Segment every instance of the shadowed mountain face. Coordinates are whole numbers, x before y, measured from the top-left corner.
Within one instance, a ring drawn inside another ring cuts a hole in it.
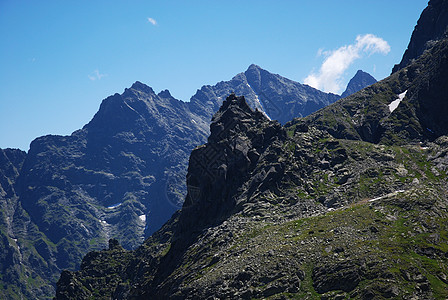
[[[410,42],[407,49],[404,54],[401,62],[393,67],[392,73],[396,72],[409,65],[412,61],[420,56],[426,50],[430,48],[439,40],[445,37],[448,24],[448,1],[444,0],[430,0],[427,7],[423,12],[412,34]]]
[[[268,72],[252,64],[247,71],[236,76],[232,80],[201,88],[189,102],[183,102],[173,98],[167,90],[157,94],[149,87],[139,82],[135,83],[122,94],[116,94],[103,100],[100,109],[89,123],[69,136],[59,136],[51,135],[40,137],[33,141],[27,154],[18,150],[0,150],[0,190],[3,224],[1,235],[4,252],[0,262],[6,275],[0,278],[0,282],[8,286],[4,293],[5,297],[41,298],[54,293],[54,285],[61,269],[74,269],[78,267],[83,255],[89,251],[105,248],[110,237],[118,239],[125,249],[134,249],[156,230],[160,228],[183,203],[187,193],[186,178],[189,155],[196,146],[204,144],[207,140],[210,120],[230,91],[240,91],[248,95],[249,105],[260,110],[259,116],[281,119],[283,123],[297,116],[306,115],[338,99],[337,95],[328,94]]]
[[[344,98],[359,91],[364,88],[373,84],[377,82],[377,80],[369,74],[360,70],[358,70],[354,77],[350,80],[345,91],[342,93],[341,97]]]
[[[406,67],[387,78],[306,117],[292,121],[283,126],[251,108],[244,98],[230,94],[213,117],[207,143],[194,149],[190,156],[187,177],[187,196],[181,210],[134,251],[125,251],[115,239],[110,241],[109,249],[89,253],[83,260],[79,272],[62,272],[57,288],[56,299],[88,299],[94,297],[121,299],[259,299],[263,298],[280,299],[447,299],[448,231],[448,124],[441,116],[447,116],[448,39],[441,39]]]
[[[190,112],[186,103],[173,99],[167,91],[156,95],[149,87],[137,82],[121,95],[116,94],[104,100],[99,110],[90,123],[70,136],[47,136],[36,139],[31,145],[27,158],[22,169],[19,182],[21,202],[33,220],[55,245],[65,240],[69,242],[85,241],[85,245],[79,249],[87,248],[91,240],[102,246],[112,236],[116,236],[123,240],[125,248],[131,249],[139,245],[148,234],[161,226],[171,215],[182,200],[175,189],[184,179],[181,172],[186,164],[186,160],[191,149],[205,140],[207,132],[204,121],[198,116]],[[67,265],[61,267],[71,267],[74,261],[66,257]]]
[[[0,197],[4,198],[8,198],[15,197],[16,193],[14,188],[14,184],[18,176],[24,160],[26,156],[26,152],[16,149],[0,149]]]

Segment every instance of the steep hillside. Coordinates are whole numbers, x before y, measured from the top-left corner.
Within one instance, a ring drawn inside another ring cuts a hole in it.
[[[31,221],[29,216],[22,207],[15,189],[16,180],[19,176],[19,172],[26,158],[26,153],[17,149],[0,149],[0,250],[0,266],[1,270],[0,279],[0,298],[5,299],[26,297],[31,298],[37,297],[42,298],[52,294],[55,288],[47,286],[48,277],[56,281],[59,270],[50,258],[50,252],[49,243],[45,235],[40,232],[35,224]]]

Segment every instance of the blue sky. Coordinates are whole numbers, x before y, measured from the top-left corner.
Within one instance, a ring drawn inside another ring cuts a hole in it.
[[[157,92],[168,88],[174,97],[186,101],[203,85],[230,79],[254,63],[269,71],[300,82],[315,83],[322,89],[341,89],[359,68],[379,79],[388,76],[394,64],[399,62],[420,14],[427,4],[427,0],[316,0],[300,0],[266,1],[260,0],[194,1],[54,1],[0,0],[0,148],[17,148],[28,150],[30,142],[36,137],[48,134],[68,135],[90,121],[104,98],[115,93],[121,93],[135,81],[140,81],[152,87]],[[342,69],[336,66],[338,56],[346,60]],[[327,59],[332,64],[328,69],[322,66]],[[364,44],[365,37],[375,37]]]

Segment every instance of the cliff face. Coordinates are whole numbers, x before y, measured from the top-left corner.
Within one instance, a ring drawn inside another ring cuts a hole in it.
[[[410,42],[407,49],[404,54],[401,62],[393,67],[392,74],[408,66],[413,60],[418,58],[424,51],[432,47],[439,39],[446,37],[446,32],[448,24],[448,1],[444,0],[430,0],[428,5],[422,13],[412,34]]]
[[[16,196],[16,192],[14,188],[14,184],[18,176],[19,176],[19,172],[26,157],[26,152],[16,149],[0,149],[0,196],[4,199],[11,198]]]

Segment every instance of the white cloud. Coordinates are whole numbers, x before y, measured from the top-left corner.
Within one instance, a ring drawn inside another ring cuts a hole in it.
[[[332,51],[323,51],[323,49],[318,49],[318,55],[324,55],[326,57],[318,73],[312,72],[304,79],[304,83],[326,92],[340,93],[342,88],[342,77],[344,73],[355,60],[360,58],[364,55],[370,55],[377,53],[386,54],[390,52],[390,46],[385,40],[372,34],[367,34],[363,35],[358,35],[354,44],[344,46]]]
[[[91,81],[100,80],[104,77],[108,75],[106,74],[101,74],[98,69],[97,69],[92,72],[92,73],[88,75],[88,77]]]
[[[148,17],[147,20],[148,22],[155,26],[158,24],[156,20],[150,17]]]

